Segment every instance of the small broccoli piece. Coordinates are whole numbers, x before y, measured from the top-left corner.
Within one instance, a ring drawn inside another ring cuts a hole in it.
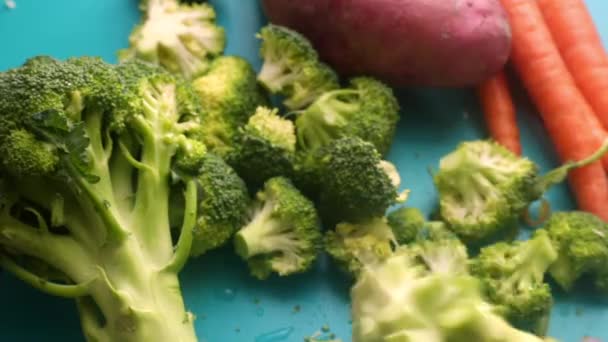
[[[601,286],[601,275],[605,274],[605,266],[608,262],[608,225],[599,218],[589,213],[574,211],[553,214],[544,226],[558,254],[558,258],[549,269],[550,276],[566,291],[570,291],[578,279],[584,275],[588,275],[592,277],[600,276],[598,282]]]
[[[261,191],[257,193],[253,212],[249,221],[235,236],[235,246],[237,254],[248,262],[252,275],[260,279],[265,279],[273,272],[283,276],[306,271],[310,268],[320,250],[322,237],[320,230],[320,222],[313,203],[300,193],[286,177],[276,177],[267,181]]]
[[[279,94],[286,97],[284,104],[292,110],[303,108],[314,101],[321,93],[339,88],[337,75],[329,67],[318,60],[318,55],[308,40],[300,34],[285,27],[270,24],[261,29],[258,37],[262,40],[260,54],[263,60],[263,64],[258,76],[260,83],[273,94]]]
[[[311,149],[326,145],[341,137],[355,136],[372,143],[381,154],[385,155],[388,151],[393,140],[399,118],[399,105],[391,89],[379,81],[368,77],[359,77],[351,79],[349,88],[334,90],[324,93],[313,103],[298,115],[296,122],[299,146],[305,149]]]
[[[387,219],[388,219],[388,223],[395,234],[396,240],[400,245],[411,243],[416,240],[421,230],[425,227],[427,222],[422,212],[416,208],[402,207],[388,214]]]
[[[207,73],[195,79],[192,83],[201,100],[202,112],[202,130],[201,139],[211,151],[224,157],[232,147],[234,137],[239,127],[245,125],[258,106],[262,106],[268,103],[267,96],[257,82],[255,73],[251,65],[244,59],[234,56],[223,56],[216,59],[211,65]]]
[[[332,224],[339,222],[358,222],[375,217],[382,217],[389,206],[400,201],[400,196],[397,192],[400,182],[399,175],[393,165],[383,160],[372,144],[355,137],[339,139],[325,148],[318,162],[320,182],[319,207],[325,223]]]
[[[240,176],[252,187],[259,187],[268,179],[279,176],[290,177],[293,173],[293,166],[295,155],[296,137],[293,122],[279,116],[275,110],[264,107],[258,107],[254,115],[250,117],[248,123],[241,128],[235,139],[234,149],[227,157],[228,162],[232,165]]]
[[[465,247],[456,240],[444,240],[440,242],[427,242],[409,247],[400,247],[390,257],[379,263],[366,264],[351,291],[353,323],[353,342],[414,341],[441,342],[445,341],[508,342],[542,342],[543,339],[514,328],[498,315],[494,313],[494,307],[484,300],[478,280],[467,273],[467,256]]]
[[[463,143],[454,151],[441,159],[439,169],[433,178],[439,194],[440,213],[442,218],[458,236],[470,245],[482,245],[499,238],[513,238],[516,234],[517,221],[522,212],[534,201],[540,198],[549,187],[564,180],[570,170],[587,165],[598,160],[608,149],[608,145],[602,146],[596,153],[581,161],[566,164],[542,176],[538,175],[538,168],[532,161],[518,156],[496,143],[488,141],[474,141]]]
[[[0,189],[0,267],[35,288],[52,295],[75,299],[86,340],[149,342],[177,340],[185,342],[196,341],[192,314],[187,313],[181,293],[178,274],[188,260],[196,217],[205,214],[197,212],[199,202],[196,180],[189,174],[205,154],[204,146],[191,138],[200,128],[198,102],[188,84],[166,72],[139,62],[111,66],[99,58],[83,57],[61,61],[48,57],[36,57],[27,61],[23,66],[0,73],[0,151],[2,155]],[[177,220],[181,227],[176,243],[171,235],[170,214],[170,196],[172,187],[181,193],[183,209]]]
[[[196,257],[202,255],[208,251],[224,245],[233,235],[239,229],[245,224],[249,210],[250,200],[248,190],[243,180],[238,176],[234,170],[219,157],[208,152],[202,160],[196,179],[199,195],[199,214],[193,232],[191,255]],[[182,196],[175,196],[172,201],[172,211],[180,215],[184,211]]]
[[[558,256],[546,231],[539,230],[531,240],[508,243],[502,242],[481,249],[480,253],[473,261],[471,265],[472,274],[480,278],[489,301],[496,305],[499,313],[516,326],[529,329],[539,335],[545,335],[553,300],[549,285],[543,281],[545,274]]]
[[[225,46],[225,31],[215,23],[215,10],[208,4],[181,4],[176,0],[147,0],[142,5],[144,15],[141,23],[134,29],[129,38],[129,48],[119,51],[119,59],[122,61],[136,58],[148,61],[162,66],[171,72],[190,79],[205,72],[214,58],[223,53]]]
[[[341,223],[336,226],[335,230],[329,230],[325,235],[325,248],[328,253],[337,263],[341,270],[354,277],[360,273],[363,263],[370,263],[379,262],[390,256],[396,246],[395,237],[391,228],[387,223],[385,218],[376,218],[357,224],[345,223]]]

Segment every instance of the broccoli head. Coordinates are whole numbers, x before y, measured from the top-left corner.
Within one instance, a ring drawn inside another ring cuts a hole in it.
[[[0,152],[3,156],[0,171],[0,267],[36,288],[53,295],[76,299],[86,340],[150,342],[175,340],[196,341],[192,315],[187,312],[180,292],[178,274],[189,257],[199,201],[195,177],[182,171],[196,167],[205,154],[204,146],[194,139],[200,129],[198,100],[187,83],[153,66],[137,62],[116,66],[105,63],[100,58],[82,57],[61,61],[48,57],[37,57],[29,60],[21,67],[0,73]],[[174,244],[169,218],[171,186],[178,190],[184,198],[180,234]]]
[[[581,276],[586,275],[593,277],[599,277],[597,283],[601,285],[602,276],[605,272],[605,266],[608,261],[608,225],[599,218],[589,213],[574,211],[572,212],[554,213],[544,226],[558,254],[557,259],[548,270],[551,276],[565,291],[570,291],[575,283]]]
[[[471,267],[472,274],[481,279],[488,300],[497,306],[498,312],[514,325],[531,330],[538,335],[545,335],[553,300],[549,285],[543,281],[545,274],[558,256],[546,231],[539,230],[531,240],[508,243],[502,242],[481,249],[480,253],[473,261]]]
[[[341,223],[336,226],[335,230],[329,230],[325,235],[325,249],[328,253],[338,264],[341,270],[355,277],[359,274],[364,263],[368,263],[379,262],[391,255],[396,246],[395,237],[391,228],[387,223],[385,218],[375,218],[367,221],[355,224],[347,223]]]
[[[382,261],[364,265],[356,283],[351,290],[354,342],[417,341],[440,342],[444,341],[515,342],[542,342],[543,339],[514,328],[498,315],[494,313],[494,307],[484,300],[478,280],[467,273],[467,257],[466,248],[456,240],[444,240],[439,242],[426,242],[408,247],[404,246],[400,247],[391,255]]]
[[[307,271],[316,258],[321,246],[322,236],[320,230],[320,222],[313,203],[301,194],[287,178],[277,177],[268,180],[261,191],[257,193],[252,214],[249,222],[235,235],[235,246],[237,254],[248,262],[252,275],[260,279],[264,279],[274,272],[281,276]]]
[[[604,145],[594,154],[583,160],[566,164],[540,177],[538,168],[532,161],[518,156],[496,143],[488,141],[474,141],[463,143],[454,151],[441,159],[438,172],[433,176],[439,194],[440,216],[460,238],[470,244],[481,245],[498,238],[513,238],[516,234],[517,221],[522,212],[534,201],[540,198],[549,187],[564,180],[570,170],[587,165],[598,160],[608,149],[608,145]]]
[[[282,95],[286,98],[284,102],[287,108],[294,110],[303,108],[312,102],[322,93],[339,87],[337,75],[329,67],[318,60],[318,54],[308,40],[300,34],[285,27],[270,24],[262,28],[258,36],[261,40],[260,54],[263,60],[263,65],[258,75],[258,79],[262,85],[272,93]]]
[[[119,51],[119,58],[123,61],[136,58],[148,61],[162,66],[171,72],[190,79],[206,71],[214,58],[222,54],[225,47],[225,31],[215,23],[215,10],[208,4],[181,4],[176,0],[147,0],[143,7],[145,11],[142,21],[133,31],[129,38],[129,48]]]
[[[440,221],[427,221],[422,212],[418,208],[402,207],[391,212],[387,215],[388,223],[393,231],[399,245],[410,244],[419,241],[435,241],[449,239],[455,239],[458,237],[451,231],[450,231],[445,223]]]
[[[377,150],[383,155],[387,153],[393,140],[399,118],[399,105],[391,89],[379,81],[368,77],[358,77],[351,80],[348,88],[329,91],[324,93],[313,103],[307,108],[299,113],[296,122],[299,146],[305,149],[317,148],[328,144],[341,137],[354,136],[373,143]]]
[[[238,128],[246,124],[249,118],[255,111],[257,107],[267,104],[268,100],[263,90],[257,83],[255,72],[250,64],[242,58],[234,56],[223,56],[216,59],[211,65],[209,71],[192,82],[194,88],[199,96],[202,109],[202,125],[203,133],[200,138],[211,151],[223,157],[231,150],[234,138]]]
[[[293,165],[295,154],[296,137],[293,122],[279,116],[276,109],[272,110],[266,107],[258,107],[254,115],[250,117],[247,124],[240,129],[236,136],[233,150],[227,157],[228,161],[250,186],[259,187],[268,179],[279,176],[291,177],[293,170]]]
[[[318,163],[319,185],[319,205],[322,217],[329,224],[334,224],[338,222],[357,222],[375,217],[382,217],[389,206],[400,201],[400,196],[397,192],[400,182],[399,175],[393,165],[383,160],[372,144],[355,137],[337,139],[335,143],[324,148]]]

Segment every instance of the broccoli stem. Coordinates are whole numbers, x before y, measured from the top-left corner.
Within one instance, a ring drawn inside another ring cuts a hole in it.
[[[290,82],[295,76],[290,72],[286,66],[278,62],[272,61],[269,57],[263,65],[258,75],[259,80],[267,89],[273,93],[280,92],[282,91],[284,86]]]
[[[264,204],[263,208],[254,214],[254,219],[235,235],[235,248],[238,255],[246,259],[256,255],[267,253],[276,252],[280,250],[287,250],[294,243],[289,237],[289,233],[285,231],[285,224],[283,224],[272,217],[274,207],[270,200]]]

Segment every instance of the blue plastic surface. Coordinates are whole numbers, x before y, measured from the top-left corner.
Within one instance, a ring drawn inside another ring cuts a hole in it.
[[[337,275],[336,269],[323,258],[312,273],[293,277],[260,282],[250,278],[244,264],[228,248],[210,254],[189,264],[182,276],[183,290],[188,308],[197,315],[196,326],[201,342],[291,342],[301,341],[326,325],[345,342],[350,340],[348,280]],[[20,65],[28,56],[46,54],[61,58],[83,55],[98,55],[111,62],[115,62],[115,51],[126,45],[129,32],[139,18],[135,0],[16,0],[16,9],[0,8],[0,70]],[[412,189],[410,204],[431,212],[437,200],[427,168],[435,166],[439,157],[452,149],[459,141],[485,136],[474,94],[464,90],[424,90],[405,89],[398,91],[404,111],[398,134],[389,158],[398,165],[405,187]],[[0,341],[51,341],[74,342],[83,340],[75,307],[70,301],[49,297],[29,288],[6,274],[0,274]],[[556,290],[557,303],[552,316],[549,334],[563,341],[580,341],[586,334],[608,341],[608,331],[604,323],[608,318],[608,300],[579,291],[569,297]],[[254,34],[264,21],[256,0],[212,0],[218,12],[220,23],[226,27],[228,35],[227,53],[244,56],[257,67],[259,62]],[[544,171],[556,165],[557,161],[540,122],[522,92],[517,94],[520,109],[519,120],[523,135],[524,153],[540,164]],[[586,0],[608,46],[608,3],[604,0]],[[547,197],[556,211],[574,208],[566,186],[551,189]]]

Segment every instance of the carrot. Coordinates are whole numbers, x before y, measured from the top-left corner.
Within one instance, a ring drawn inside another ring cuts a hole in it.
[[[484,117],[492,138],[499,143],[518,155],[521,155],[522,149],[521,149],[519,129],[517,125],[515,107],[511,95],[505,73],[501,70],[498,74],[482,83],[478,89],[478,94],[480,99]]]
[[[501,0],[509,16],[512,32],[512,62],[525,87],[540,113],[550,137],[563,162],[583,159],[593,153],[602,143],[605,137],[597,137],[595,132],[592,109],[581,94],[561,57],[548,29],[536,0]],[[595,163],[572,172],[569,177],[570,184],[580,208],[593,213],[608,221],[608,179],[600,163]]]
[[[538,3],[546,23],[569,70],[586,99],[605,128],[608,128],[608,55],[602,45],[601,39],[593,20],[583,0],[539,0]]]

